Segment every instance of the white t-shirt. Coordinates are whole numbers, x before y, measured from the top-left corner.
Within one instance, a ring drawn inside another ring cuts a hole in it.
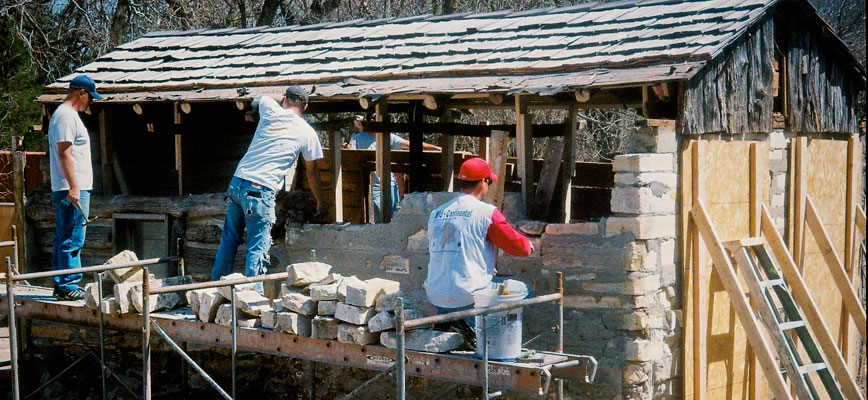
[[[481,201],[470,195],[463,194],[433,210],[428,220],[429,261],[427,277],[424,284],[429,301],[435,306],[445,308],[457,308],[473,304],[473,292],[481,289],[488,288],[494,274],[495,258],[495,245],[485,238],[490,227],[495,206]]]
[[[351,137],[348,145],[350,149],[371,150],[376,150],[377,146],[376,140],[376,136],[366,132],[359,132]],[[392,149],[401,149],[401,148],[405,140],[394,134],[390,134],[390,145]],[[372,190],[376,192],[380,192],[380,180],[378,175],[374,172],[372,183]],[[391,176],[391,182],[393,187],[397,187],[397,181],[393,173]]]
[[[237,167],[234,176],[256,183],[261,184],[277,192],[284,184],[285,176],[290,167],[296,162],[297,157],[300,151],[306,161],[313,161],[323,157],[323,152],[318,136],[311,126],[303,119],[292,111],[281,107],[279,103],[270,97],[264,95],[259,102],[260,120],[249,148]]]
[[[55,191],[69,190],[70,186],[62,171],[56,143],[69,141],[72,145],[72,157],[75,177],[80,190],[92,190],[93,178],[91,159],[91,152],[89,134],[78,113],[70,105],[62,104],[55,111],[50,120],[48,129],[51,189]]]

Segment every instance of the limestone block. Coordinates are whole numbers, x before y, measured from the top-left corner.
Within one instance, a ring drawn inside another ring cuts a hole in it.
[[[539,236],[546,228],[547,223],[540,221],[528,220],[518,221],[516,228],[521,232],[528,235]]]
[[[114,285],[113,290],[112,289],[114,296],[118,302],[118,307],[119,313],[129,313],[132,308],[130,301],[130,293],[134,287],[141,285],[141,282],[125,282]],[[153,274],[149,274],[149,282],[155,282]]]
[[[310,284],[310,287],[330,285],[335,284],[339,284],[343,277],[340,273],[330,273],[323,279],[317,282]]]
[[[137,265],[136,267],[132,267],[109,270],[108,274],[115,283],[132,282],[142,282],[141,267]],[[125,250],[108,259],[105,264],[116,264],[134,261],[138,261],[137,255],[133,252],[129,250]]]
[[[769,135],[769,147],[772,149],[783,149],[787,148],[788,140],[783,130],[779,130],[775,129]]]
[[[350,285],[362,285],[364,282],[361,280],[354,276],[349,276],[342,279],[340,284],[338,288],[338,301],[345,301],[346,298],[347,288]]]
[[[263,288],[263,295],[267,298],[272,300],[277,299],[281,297],[281,287],[283,284],[283,282],[279,280],[270,280],[262,282]]]
[[[408,237],[407,244],[407,250],[411,250],[424,251],[427,253],[428,247],[428,243],[427,232],[424,228],[414,234]]]
[[[667,240],[663,240],[659,241],[659,256],[662,264],[673,263],[675,260],[675,255],[676,243],[675,239],[671,239]]]
[[[159,310],[169,310],[178,305],[182,305],[184,298],[180,292],[171,292],[169,293],[164,293],[149,296],[149,307],[151,312]],[[184,276],[170,277],[164,279],[151,281],[149,283],[151,288],[158,288],[166,286],[172,286],[188,284],[192,283],[192,278],[189,274]],[[136,311],[143,312],[142,291],[142,286],[138,285],[133,287],[129,294],[130,303]]]
[[[278,299],[282,298],[288,294],[293,293],[304,293],[305,288],[301,287],[295,287],[289,286],[284,283],[282,283],[280,287],[280,291]]]
[[[334,316],[335,314],[338,302],[335,300],[329,300],[325,301],[321,301],[317,302],[317,315]]]
[[[548,224],[545,229],[545,233],[549,235],[596,235],[600,234],[600,224],[597,222],[586,222],[582,223],[558,224]]]
[[[769,153],[769,159],[770,161],[775,160],[784,160],[786,157],[786,151],[784,150],[771,150]]]
[[[664,238],[670,238],[675,237],[677,221],[675,215],[648,216],[644,216],[624,217],[615,216],[606,218],[606,235],[611,236],[618,235],[627,232],[633,234],[634,238],[643,240],[647,239]]]
[[[787,175],[783,173],[777,173],[779,174],[774,174],[771,180],[771,189],[774,191],[785,191],[786,187]]]
[[[379,332],[396,328],[396,317],[394,313],[389,311],[381,311],[371,318],[368,322],[368,329],[372,332]],[[404,316],[406,320],[421,318],[422,317],[421,313],[411,309],[405,309]]]
[[[199,319],[204,322],[214,322],[217,313],[220,306],[228,302],[219,292],[216,288],[212,288],[208,289],[204,289],[200,290],[199,301],[199,309],[197,314]]]
[[[375,313],[374,307],[360,307],[341,302],[338,302],[335,312],[335,317],[339,320],[353,324],[360,325],[366,324]]]
[[[363,345],[373,343],[377,343],[379,340],[379,334],[370,331],[367,326],[347,324],[341,323],[343,324],[339,324],[337,340],[341,342],[350,343],[354,343]]]
[[[305,315],[314,315],[317,309],[317,305],[315,301],[312,301],[310,297],[300,293],[289,293],[281,299],[281,305],[288,310]]]
[[[224,304],[219,307],[215,317],[215,323],[226,326],[232,326],[232,309],[231,304]],[[236,310],[237,326],[249,328],[259,327],[261,323],[260,319],[246,314],[239,310]]]
[[[362,284],[352,284],[347,286],[346,297],[345,303],[361,307],[372,307],[376,302],[377,297],[382,294],[396,292],[400,290],[400,283],[395,281],[379,278],[375,278],[364,281]]]
[[[203,297],[207,294],[214,296],[221,297],[218,292],[217,288],[205,288],[207,289],[190,290],[186,292],[186,297],[189,305],[194,314],[199,315],[201,309]],[[214,305],[212,300],[208,305],[209,308]]]
[[[552,235],[545,233],[541,239],[541,247],[538,249],[542,257],[543,264],[548,266],[571,267],[579,267],[596,270],[624,270],[624,253],[626,244],[634,240],[628,235],[620,235],[608,238],[602,236]]]
[[[626,363],[624,366],[622,379],[624,384],[631,385],[637,385],[648,381],[651,371],[651,362],[645,362],[643,363]]]
[[[623,172],[615,174],[614,180],[616,184],[639,186],[648,186],[654,183],[658,183],[668,188],[673,189],[677,187],[678,175],[674,172],[652,172],[630,173]]]
[[[289,312],[278,312],[274,330],[285,333],[289,333],[299,336],[310,337],[312,328],[311,318],[300,314]]]
[[[251,290],[255,290],[256,283],[244,283],[235,285],[236,292],[243,291]],[[219,292],[226,300],[231,300],[231,286],[224,286],[217,288]],[[221,281],[225,280],[240,279],[246,277],[241,273],[232,273],[234,274],[227,275],[220,278]]]
[[[261,313],[260,316],[261,323],[261,327],[265,329],[274,329],[277,317],[278,312],[273,310],[269,310]]]
[[[404,295],[402,291],[399,291],[380,295],[377,299],[375,305],[375,309],[377,312],[384,311],[396,311],[398,307],[398,299],[403,297],[404,307],[405,309],[409,309],[413,307],[412,301]]]
[[[313,283],[321,281],[327,277],[328,277],[331,266],[330,265],[318,262],[304,262],[289,265],[286,269],[288,274],[287,283],[291,286],[306,286]]]
[[[657,260],[658,256],[657,252],[647,252],[644,243],[631,242],[627,244],[624,254],[625,254],[625,269],[628,271],[653,271],[657,269]]]
[[[674,161],[674,155],[667,153],[663,154],[653,153],[641,153],[637,154],[627,154],[614,156],[613,171],[618,172],[657,172],[659,171],[670,172],[674,171],[675,164]]]
[[[338,300],[338,291],[339,283],[331,283],[333,284],[318,286],[310,286],[310,299],[314,301],[319,301]]]
[[[340,322],[336,318],[330,317],[316,316],[311,322],[311,337],[313,338],[334,340],[337,339],[338,331]]]
[[[637,187],[630,186],[626,187],[616,187],[612,189],[612,195],[610,203],[612,211],[617,213],[636,214],[674,214],[675,208],[674,190],[668,190],[660,195],[655,194],[651,187]]]
[[[236,304],[241,310],[250,315],[257,316],[261,315],[261,313],[272,309],[269,299],[255,291],[249,290],[251,291],[244,291],[236,292]]]
[[[452,332],[447,332],[426,329],[422,330],[413,330],[406,332],[405,339],[405,349],[415,351],[421,351],[441,353],[453,350],[463,345],[464,340],[460,333]],[[380,338],[380,343],[386,347],[396,349],[396,334],[392,331],[386,331],[381,333]]]
[[[631,273],[625,281],[615,282],[584,282],[581,289],[592,292],[631,295],[642,295],[660,290],[662,286],[660,275],[653,274]]]
[[[112,295],[110,297],[103,299],[102,306],[102,314],[118,314],[118,304],[116,299]]]
[[[97,308],[99,301],[99,286],[97,282],[87,283],[84,287],[85,295],[85,307],[93,309]],[[102,296],[106,296],[107,294],[111,294],[111,292],[107,292],[104,291]]]
[[[665,342],[657,340],[636,339],[626,342],[625,351],[625,358],[629,361],[653,361],[660,360],[669,355],[670,351]]]
[[[198,293],[194,290],[187,290],[184,294],[186,301],[194,315],[198,315],[199,305],[199,297]]]
[[[394,273],[409,274],[409,258],[404,257],[400,255],[385,255],[379,265],[380,269],[390,273]]]

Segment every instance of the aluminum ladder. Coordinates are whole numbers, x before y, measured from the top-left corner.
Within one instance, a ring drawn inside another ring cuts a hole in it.
[[[776,349],[785,373],[792,385],[798,398],[815,400],[819,398],[817,391],[808,375],[816,371],[830,399],[845,399],[805,322],[802,312],[797,305],[779,268],[777,261],[771,254],[763,237],[752,237],[726,243],[725,245],[734,257],[750,290],[750,295],[760,319],[765,326]],[[794,331],[809,359],[809,363],[803,364],[791,331]]]

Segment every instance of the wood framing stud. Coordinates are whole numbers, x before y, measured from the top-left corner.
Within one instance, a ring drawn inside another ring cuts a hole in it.
[[[518,173],[521,184],[522,202],[522,210],[526,215],[534,207],[533,166],[533,150],[532,123],[532,116],[527,107],[528,99],[527,95],[515,95],[515,102],[516,137],[517,139],[516,145],[517,155],[516,159]]]
[[[575,165],[576,161],[575,148],[575,140],[579,124],[577,109],[572,107],[568,113],[565,123],[565,129],[563,142],[564,146],[563,153],[563,162],[561,166],[560,178],[559,183],[561,188],[563,209],[563,213],[560,219],[565,223],[569,223],[571,218],[572,186],[572,179],[575,174]]]
[[[693,325],[693,394],[695,400],[705,400],[707,395],[707,319],[707,295],[704,286],[707,282],[705,270],[706,266],[701,238],[692,217],[689,221],[690,236],[692,241],[691,258],[692,309]],[[691,208],[696,206],[701,199],[703,142],[695,139],[692,143],[691,166]]]
[[[442,132],[440,140],[441,153],[442,157],[441,162],[442,190],[446,192],[452,192],[454,185],[454,175],[455,173],[454,156],[456,137]],[[440,122],[447,123],[452,123],[454,115],[451,110],[446,110],[444,110],[440,118]]]
[[[380,206],[381,216],[380,222],[387,223],[391,221],[392,213],[391,205],[393,200],[391,190],[392,182],[391,175],[391,144],[389,132],[375,132],[377,145],[376,150],[376,171],[379,177],[381,190],[380,195],[381,202]],[[387,105],[384,101],[375,105],[376,119],[379,123],[388,120],[388,114]]]
[[[330,166],[331,182],[334,193],[333,203],[334,209],[334,222],[343,222],[343,181],[341,159],[342,140],[340,131],[328,131],[327,134],[329,138],[333,154],[330,160]]]

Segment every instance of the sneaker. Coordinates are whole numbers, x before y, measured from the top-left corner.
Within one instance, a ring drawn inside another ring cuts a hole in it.
[[[65,292],[61,291],[59,288],[55,287],[54,289],[53,296],[59,300],[73,301],[84,300],[85,298],[85,292],[82,288],[77,288],[73,290]]]
[[[453,332],[461,334],[464,340],[464,345],[459,349],[467,351],[476,351],[476,335],[474,331],[466,321],[462,319],[463,320],[450,321],[437,324],[433,327],[435,330],[449,332]]]

